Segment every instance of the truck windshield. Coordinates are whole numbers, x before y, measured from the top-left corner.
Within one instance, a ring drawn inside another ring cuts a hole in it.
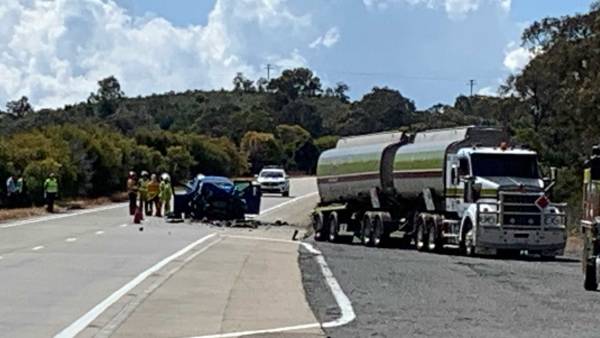
[[[491,177],[497,177],[501,176],[506,177],[539,178],[539,174],[536,156],[532,155],[500,154],[473,154],[471,158],[473,173],[476,176]]]

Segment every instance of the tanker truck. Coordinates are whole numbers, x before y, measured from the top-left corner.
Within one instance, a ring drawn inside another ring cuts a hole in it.
[[[390,132],[343,138],[339,140],[335,148],[323,152],[318,159],[317,180],[320,202],[311,216],[316,240],[340,241],[344,238],[358,237],[364,245],[379,246],[391,237],[396,237],[405,244],[414,243],[418,251],[438,251],[444,248],[457,248],[469,255],[478,254],[489,255],[526,252],[550,258],[563,254],[566,238],[564,204],[551,203],[548,195],[556,179],[556,170],[552,170],[549,178],[541,178],[536,152],[524,147],[510,146],[507,134],[500,129],[469,126],[456,128],[424,131],[412,135],[404,132]]]
[[[593,149],[591,157],[587,160],[584,166],[583,189],[582,201],[583,206],[581,224],[581,228],[583,240],[582,269],[584,276],[584,289],[592,291],[597,290],[600,279],[600,145],[595,145]]]

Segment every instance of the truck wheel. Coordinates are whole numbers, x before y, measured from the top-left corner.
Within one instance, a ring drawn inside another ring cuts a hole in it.
[[[472,229],[467,232],[467,233],[465,237],[464,251],[466,256],[474,256],[475,254],[475,248],[473,244],[473,231]]]
[[[418,251],[426,251],[428,247],[427,242],[426,227],[423,221],[423,218],[419,217],[417,220],[416,225],[416,236],[415,241],[416,247]]]
[[[336,212],[332,212],[329,217],[328,225],[329,227],[329,241],[332,242],[338,242],[339,238],[339,226],[338,217]]]
[[[373,242],[372,239],[373,230],[373,226],[371,217],[367,216],[364,216],[363,219],[361,226],[361,241],[363,245],[367,246],[371,246]]]
[[[598,282],[596,278],[596,266],[595,259],[592,259],[591,265],[588,259],[588,261],[585,268],[584,285],[585,290],[592,291],[596,291],[598,287]]]
[[[385,236],[385,231],[383,221],[380,217],[375,217],[373,223],[373,245],[377,247],[381,246],[384,240]]]
[[[428,227],[427,246],[428,251],[435,252],[437,252],[441,247],[440,243],[439,242],[439,238],[435,224],[430,224],[432,225]]]
[[[461,240],[460,243],[460,248],[463,254],[467,256],[473,256],[475,253],[475,249],[473,243],[473,233],[472,229],[473,229],[472,225],[469,219],[467,219],[465,223],[464,228],[462,231],[463,235]]]
[[[316,241],[325,241],[327,238],[326,228],[324,225],[323,216],[324,215],[320,212],[313,214],[313,219],[314,237]]]

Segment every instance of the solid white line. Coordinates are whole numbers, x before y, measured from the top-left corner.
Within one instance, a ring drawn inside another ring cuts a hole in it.
[[[128,226],[130,224],[122,224],[118,226],[124,228]]]
[[[336,327],[348,324],[356,318],[351,302],[344,292],[339,284],[333,275],[320,251],[313,247],[310,243],[299,243],[306,248],[309,252],[315,254],[315,258],[320,267],[325,280],[331,291],[342,313],[341,317],[333,321],[322,323],[316,323],[282,327],[269,329],[236,332],[190,337],[191,338],[225,338],[246,336],[253,335],[291,331],[320,327],[325,328],[329,328]],[[270,240],[280,242],[291,242],[293,241],[246,236],[226,236],[226,237],[261,240]]]
[[[39,245],[41,246],[36,246],[31,249],[34,251],[38,251],[44,248],[44,246],[43,246]]]
[[[95,232],[96,235],[100,235],[104,234],[104,231],[100,230]]]
[[[326,263],[323,255],[319,253],[314,256],[321,269],[323,275],[343,315],[336,320],[321,324],[323,328],[328,328],[341,326],[352,322],[356,317],[351,301],[344,292]],[[314,248],[311,244],[303,242],[302,245],[311,252],[320,252]]]
[[[0,224],[0,229],[5,228],[12,228],[25,225],[43,222],[53,220],[71,217],[78,216],[86,214],[99,212],[123,207],[127,205],[127,203],[119,203],[121,204],[112,205],[90,209],[82,210],[77,212],[48,216],[37,218],[30,219],[8,223]]]
[[[64,241],[69,242],[73,242],[77,241],[77,238],[71,237],[72,238],[68,238]]]
[[[310,323],[312,324],[307,324],[291,326],[284,327],[271,329],[248,331],[235,332],[219,334],[201,336],[189,337],[192,338],[225,338],[245,336],[261,334],[270,333],[274,333],[288,331],[307,329],[312,328],[316,328],[320,327],[320,323]]]
[[[262,216],[273,211],[302,199],[310,197],[315,195],[319,193],[317,192],[311,192],[313,193],[306,194],[292,199],[282,203],[275,206],[262,211],[258,216]]]
[[[57,334],[54,337],[73,337],[75,336],[84,329],[95,319],[114,303],[143,281],[149,276],[162,268],[173,260],[181,256],[195,247],[200,244],[215,236],[217,234],[210,234],[190,244],[184,248],[167,257],[145,271],[116,291],[94,307],[81,317]]]

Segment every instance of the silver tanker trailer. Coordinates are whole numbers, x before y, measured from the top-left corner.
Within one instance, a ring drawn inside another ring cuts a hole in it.
[[[335,148],[321,153],[316,171],[321,202],[312,215],[316,240],[337,241],[348,235],[359,238],[363,244],[378,246],[391,236],[403,238],[406,244],[414,240],[418,251],[436,251],[444,247],[460,248],[467,254],[495,254],[499,252],[514,253],[524,251],[550,258],[563,254],[566,241],[564,205],[551,203],[547,194],[555,182],[555,170],[551,170],[551,178],[542,179],[538,165],[537,154],[532,150],[510,146],[506,134],[499,129],[476,127],[461,127],[450,129],[430,130],[411,135],[400,132],[381,133],[340,139]]]

